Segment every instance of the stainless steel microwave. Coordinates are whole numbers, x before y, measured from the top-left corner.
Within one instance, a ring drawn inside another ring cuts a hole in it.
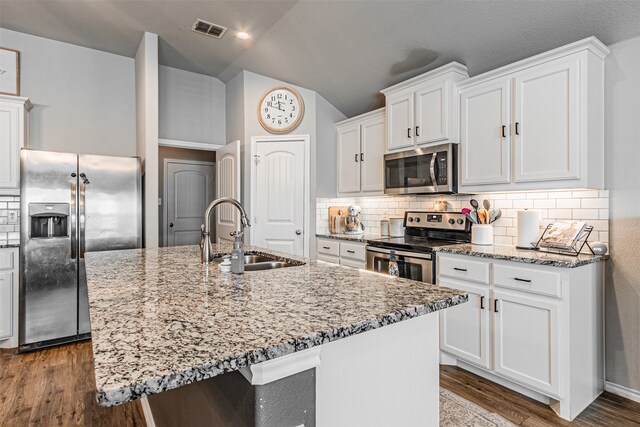
[[[458,148],[457,144],[448,143],[389,154],[384,155],[384,192],[391,195],[406,194],[456,194],[458,189],[457,180],[457,158]]]

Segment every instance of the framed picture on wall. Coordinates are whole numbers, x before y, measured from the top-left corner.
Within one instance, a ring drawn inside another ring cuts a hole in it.
[[[12,49],[0,47],[0,94],[20,96],[19,67],[19,51]]]

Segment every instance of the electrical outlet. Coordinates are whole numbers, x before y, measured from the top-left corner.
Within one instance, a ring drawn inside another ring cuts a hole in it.
[[[18,211],[16,210],[9,210],[8,212],[8,216],[7,223],[10,224],[17,224],[18,222]]]
[[[162,198],[158,198],[158,206],[162,206]]]

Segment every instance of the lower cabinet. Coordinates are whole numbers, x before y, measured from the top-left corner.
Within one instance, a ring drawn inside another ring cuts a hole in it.
[[[317,238],[317,259],[324,261],[356,268],[366,269],[366,243],[347,241],[342,241],[335,239]]]
[[[453,360],[462,367],[470,369],[517,391],[530,390],[530,396],[547,403],[558,402],[553,408],[562,418],[571,420],[598,397],[604,387],[603,350],[603,283],[604,263],[600,262],[573,268],[565,268],[450,254],[437,254],[437,284],[466,291],[469,295],[469,302],[440,312],[440,350],[449,357],[442,360]]]
[[[18,331],[17,325],[18,317],[18,248],[0,248],[0,348],[9,348],[18,346],[18,339],[17,335]]]

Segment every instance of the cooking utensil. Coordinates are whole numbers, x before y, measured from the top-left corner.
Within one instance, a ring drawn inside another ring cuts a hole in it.
[[[487,215],[486,217],[487,212],[485,209],[481,209],[477,212],[478,216],[479,224],[487,224]]]
[[[471,212],[465,214],[466,218],[472,223],[475,224],[477,224],[476,220],[473,217]]]
[[[479,205],[477,201],[478,200],[472,199],[470,201],[471,206],[473,207],[475,212],[477,213]]]
[[[502,211],[499,209],[494,221],[496,221],[501,218],[502,214]]]
[[[491,210],[490,213],[489,223],[491,223],[495,222],[498,211],[494,210]]]
[[[472,212],[471,209],[467,208],[463,208],[461,211],[461,213],[466,215]]]
[[[491,204],[489,200],[485,199],[483,201],[483,205],[484,209],[488,210],[488,212],[491,208]]]

